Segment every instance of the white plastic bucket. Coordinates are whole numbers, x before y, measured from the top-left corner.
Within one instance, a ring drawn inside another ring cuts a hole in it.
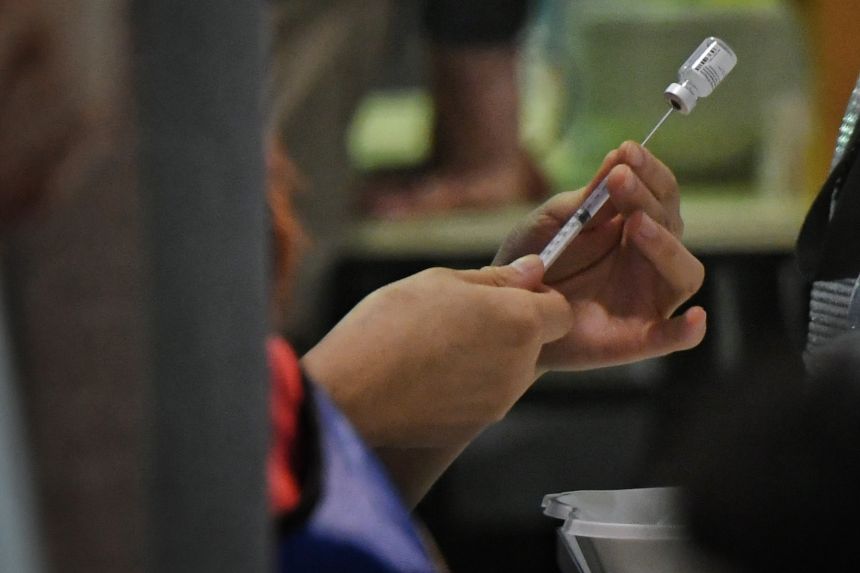
[[[644,489],[569,492],[545,495],[542,506],[546,515],[564,520],[560,534],[559,563],[562,571],[577,573],[727,573],[728,569],[718,565],[695,549],[688,541],[686,529],[680,519],[677,488],[648,488]]]

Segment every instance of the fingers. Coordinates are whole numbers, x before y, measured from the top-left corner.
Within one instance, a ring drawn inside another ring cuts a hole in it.
[[[618,212],[628,215],[641,210],[647,212],[652,218],[665,226],[677,236],[682,235],[683,225],[680,215],[680,196],[677,181],[672,171],[646,149],[634,142],[628,140],[617,149],[610,151],[604,159],[593,180],[584,190],[567,194],[561,199],[548,202],[539,210],[543,215],[564,224],[589,193],[606,177],[613,208],[604,208],[593,219],[589,226],[597,226],[610,219]]]
[[[624,220],[617,216],[597,226],[587,226],[582,232],[573,245],[563,251],[555,263],[546,272],[544,278],[544,284],[552,286],[586,269],[600,261],[611,251],[619,245],[623,232]]]
[[[532,316],[528,321],[542,344],[562,338],[570,329],[572,324],[571,308],[565,297],[556,291],[543,286],[542,281],[544,270],[542,262],[537,255],[531,254],[523,257],[506,266],[490,266],[477,270],[457,271],[462,278],[474,284],[522,289],[512,299],[507,293],[504,298],[498,298],[499,304],[505,305],[521,316],[521,308],[528,308]]]
[[[552,226],[556,231],[562,227],[581,204],[587,196],[589,188],[579,189],[580,190],[562,192],[553,196],[533,212],[531,218],[543,220],[547,226]]]
[[[665,228],[659,225],[642,211],[633,215],[627,222],[625,231],[637,248],[651,263],[656,271],[666,282],[667,290],[666,300],[658,301],[661,310],[668,316],[700,289],[704,279],[704,268],[701,262],[686,249],[680,241]]]
[[[627,141],[619,147],[620,162],[629,166],[662,203],[678,200],[678,186],[677,181],[672,171],[649,151],[635,142]]]
[[[522,257],[505,266],[488,266],[478,270],[457,271],[466,280],[475,284],[481,284],[490,286],[518,288],[528,290],[539,289],[542,285],[544,270],[543,264],[537,254],[531,254]]]
[[[683,222],[680,215],[680,196],[677,183],[672,172],[649,152],[634,142],[625,142],[618,150],[619,164],[612,169],[607,177],[607,185],[612,202],[618,211],[627,215],[643,209],[651,218],[665,226],[679,238],[683,232]]]
[[[647,331],[643,347],[648,348],[651,356],[665,355],[677,351],[687,350],[696,346],[703,340],[706,332],[707,315],[703,308],[697,306],[687,310],[683,315],[653,324]]]
[[[582,192],[580,203],[584,202],[588,196],[610,173],[621,161],[621,155],[618,149],[614,149],[607,154],[602,163],[595,176],[589,184]],[[591,220],[587,223],[586,228],[601,225],[616,215],[617,211],[614,204],[611,201],[597,212]]]
[[[571,307],[563,295],[553,289],[546,289],[542,292],[536,293],[529,293],[533,300],[539,320],[538,336],[542,345],[559,339],[566,335],[571,330],[573,323],[573,315]]]
[[[617,165],[612,169],[607,177],[607,186],[610,196],[610,200],[618,211],[626,216],[630,215],[638,211],[644,211],[653,219],[665,225],[665,208],[652,191],[634,172],[628,165]]]
[[[671,171],[644,148],[633,142],[626,142],[618,148],[609,152],[590,184],[583,189],[557,194],[530,214],[506,239],[494,259],[494,264],[503,264],[523,255],[541,251],[599,183],[606,177],[611,200],[585,227],[575,249],[568,249],[546,278],[551,282],[560,276],[597,260],[617,243],[620,228],[623,224],[618,214],[628,217],[638,211],[645,211],[654,220],[665,226],[678,238],[683,234],[683,224],[680,214],[680,200],[677,183]],[[567,269],[563,274],[561,268]]]

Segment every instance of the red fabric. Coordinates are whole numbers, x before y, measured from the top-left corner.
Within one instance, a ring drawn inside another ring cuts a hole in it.
[[[271,410],[273,429],[273,437],[267,464],[271,509],[275,515],[289,513],[297,507],[301,496],[301,485],[300,480],[302,459],[300,445],[300,420],[301,406],[304,398],[301,373],[298,358],[289,343],[282,339],[272,337],[267,344],[268,358],[271,376],[272,391]]]

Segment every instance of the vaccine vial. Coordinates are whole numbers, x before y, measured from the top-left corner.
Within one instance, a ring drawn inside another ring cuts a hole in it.
[[[723,41],[714,37],[706,38],[690,57],[683,63],[678,72],[678,82],[670,84],[664,92],[664,96],[674,109],[685,115],[689,114],[696,104],[699,97],[707,97],[735,66],[737,62],[737,58],[733,50]]]

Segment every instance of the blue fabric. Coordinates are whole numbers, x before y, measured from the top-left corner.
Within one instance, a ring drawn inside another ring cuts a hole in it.
[[[347,571],[356,573],[375,572],[427,572],[435,570],[408,512],[377,458],[372,454],[349,423],[321,390],[310,386],[309,399],[317,417],[319,436],[321,471],[320,496],[317,504],[306,523],[278,541],[278,571],[292,573],[310,571],[318,573]]]

